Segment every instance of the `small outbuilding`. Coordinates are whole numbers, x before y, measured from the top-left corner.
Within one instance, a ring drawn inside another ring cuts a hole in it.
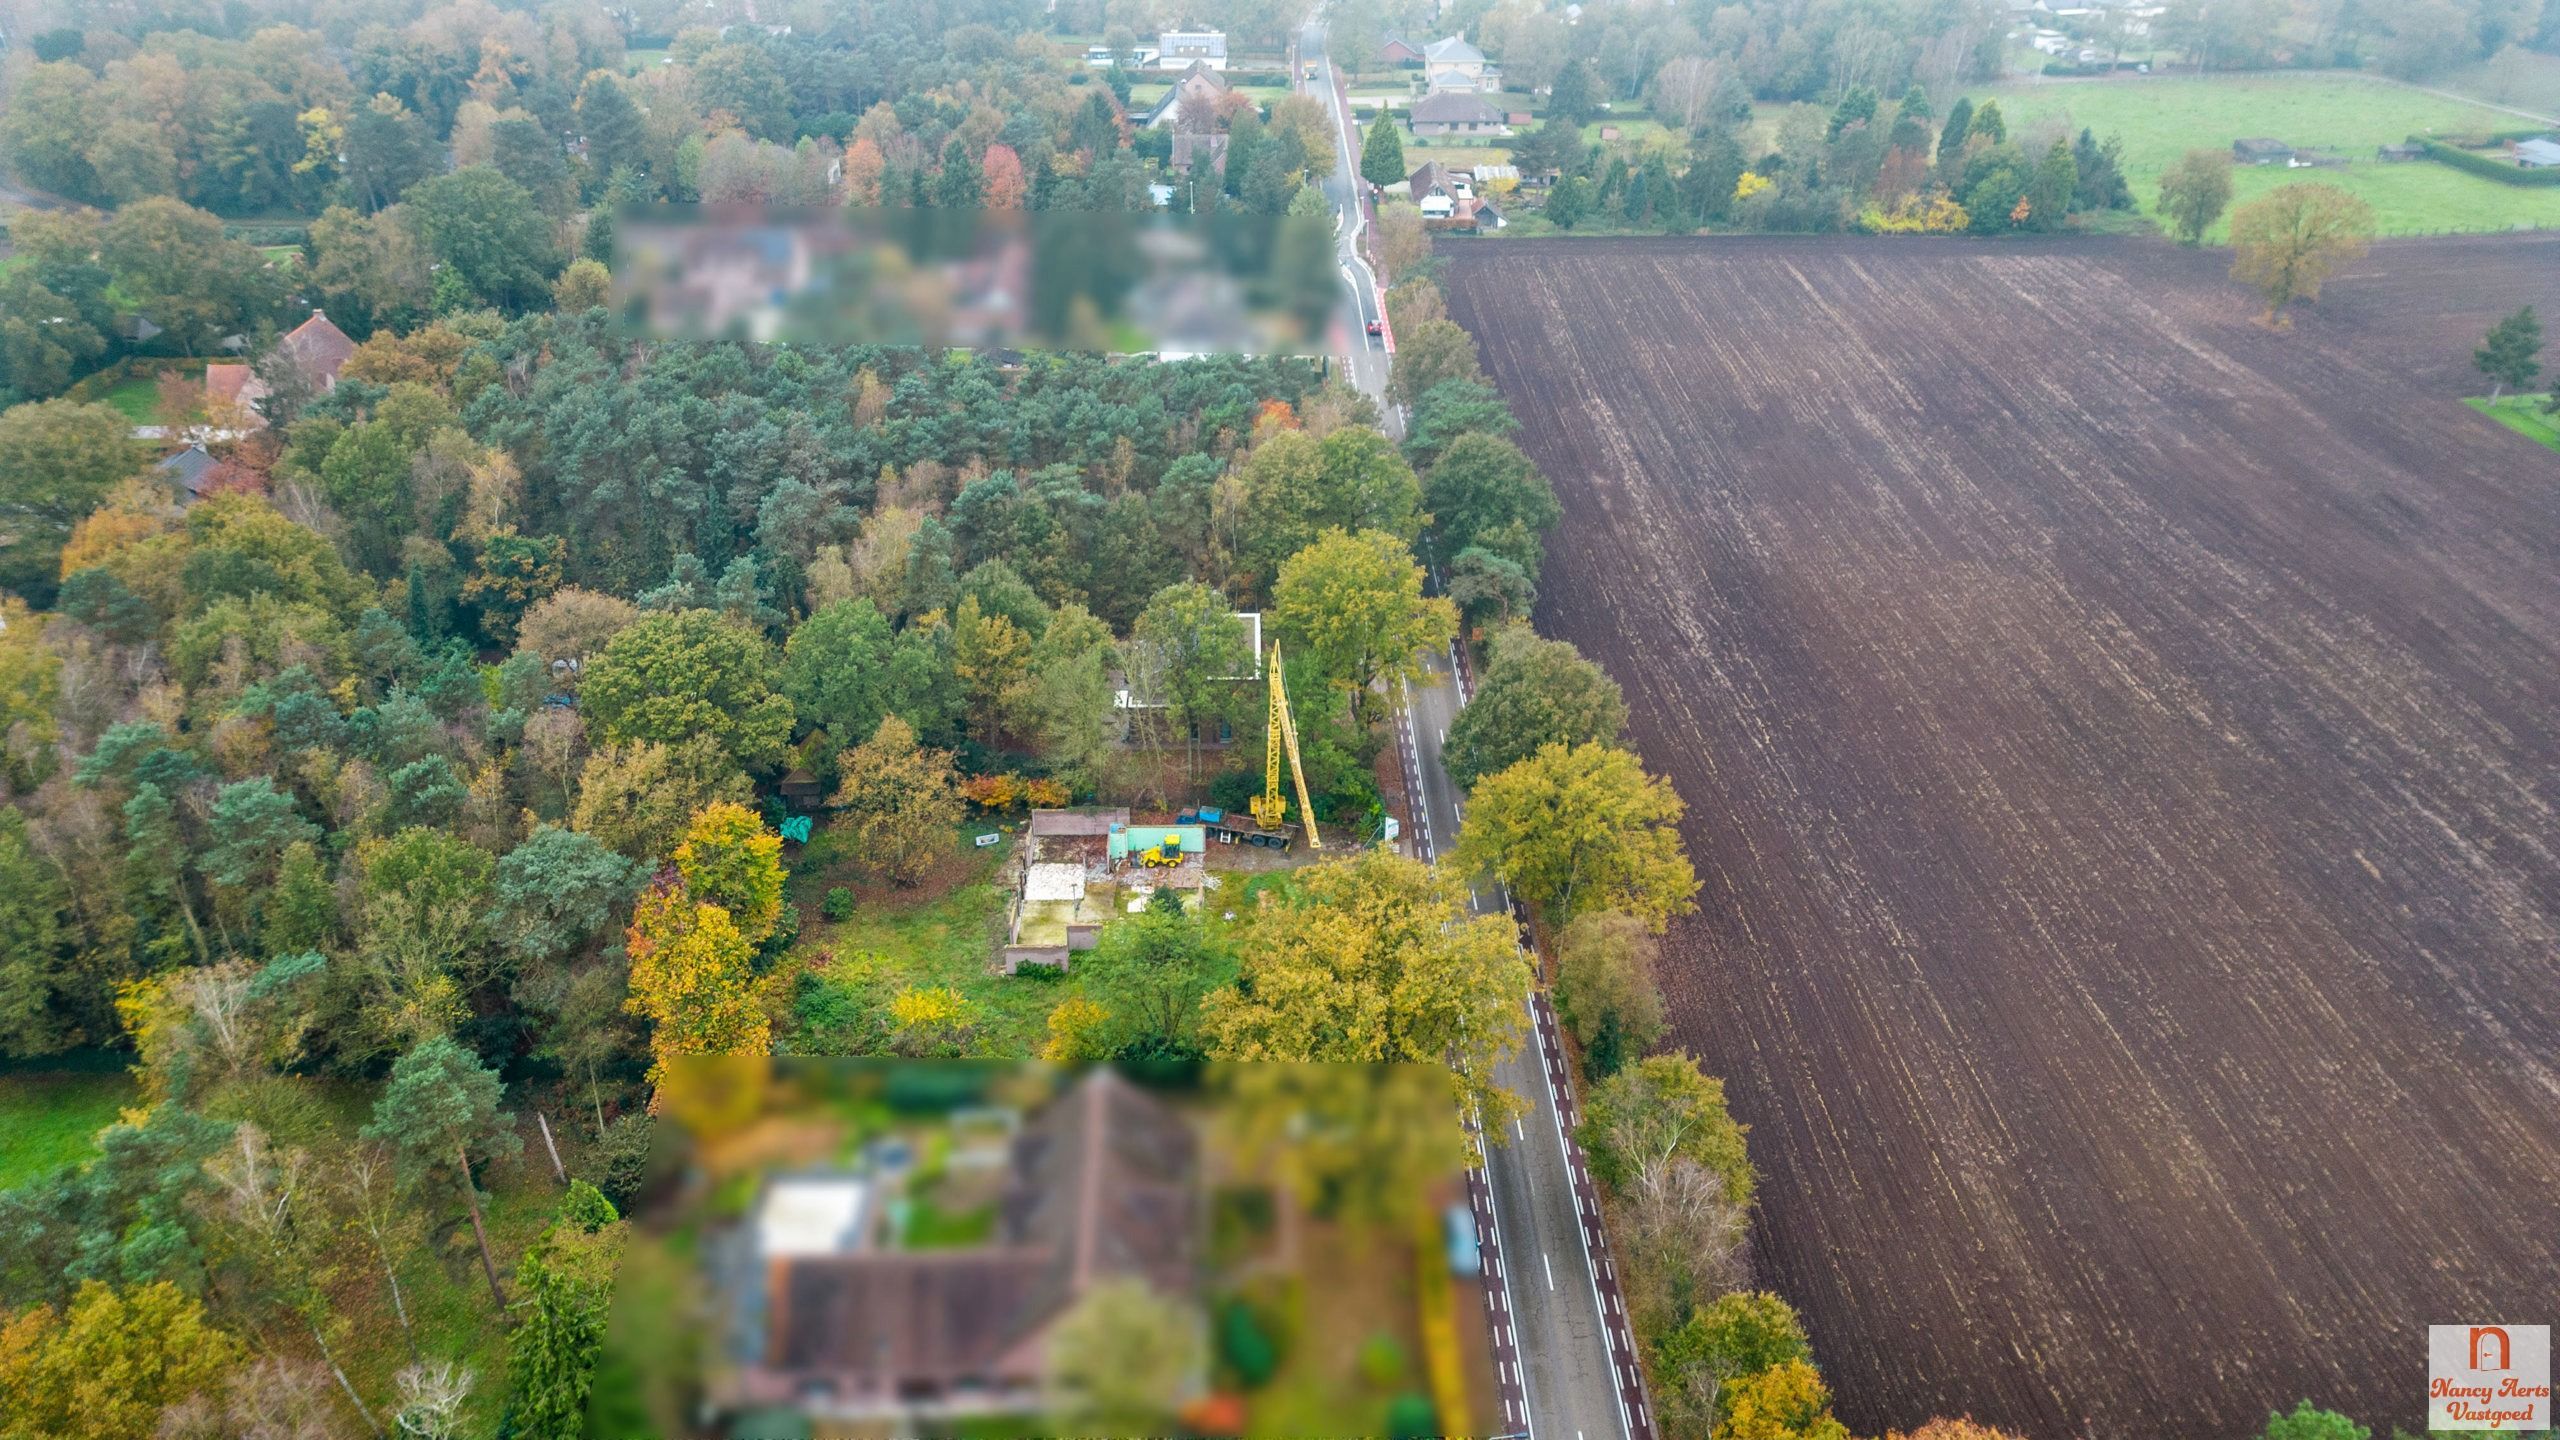
[[[2266,165],[2287,163],[2294,157],[2294,148],[2281,141],[2270,138],[2254,137],[2235,140],[2232,147],[2236,161],[2243,164]]]
[[[155,470],[176,490],[179,504],[187,504],[201,498],[211,474],[219,465],[202,444],[193,444],[157,462]]]
[[[2537,138],[2516,142],[2513,148],[2514,159],[2519,167],[2525,169],[2560,169],[2560,140]]]

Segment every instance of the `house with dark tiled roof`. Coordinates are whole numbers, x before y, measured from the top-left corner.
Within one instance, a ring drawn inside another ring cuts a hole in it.
[[[1438,161],[1431,159],[1410,173],[1406,182],[1410,198],[1425,220],[1444,220],[1453,216],[1456,203],[1463,189],[1471,190],[1471,186],[1462,187],[1456,177]]]
[[[1481,96],[1470,92],[1439,91],[1424,96],[1413,103],[1408,113],[1410,127],[1416,136],[1435,136],[1457,134],[1505,135],[1510,133],[1506,112]]]
[[[838,1418],[1012,1412],[1037,1402],[1051,1329],[1090,1290],[1109,1281],[1133,1280],[1170,1297],[1197,1293],[1203,1208],[1197,1182],[1199,1139],[1187,1118],[1108,1068],[1097,1066],[1025,1123],[1012,1143],[993,1236],[970,1248],[902,1251],[880,1245],[872,1192],[859,1180],[788,1180],[768,1185],[759,1236],[761,1296],[733,1342],[741,1349],[735,1403],[743,1407],[788,1404],[814,1415]]]
[[[162,459],[154,467],[155,473],[172,486],[181,504],[190,503],[201,498],[209,477],[220,463],[208,453],[203,444],[194,444]]]

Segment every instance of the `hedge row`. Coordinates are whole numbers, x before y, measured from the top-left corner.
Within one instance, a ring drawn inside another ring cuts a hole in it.
[[[2413,136],[2410,143],[2420,146],[2431,159],[2503,184],[2522,187],[2560,187],[2560,168],[2530,170],[2429,138]]]

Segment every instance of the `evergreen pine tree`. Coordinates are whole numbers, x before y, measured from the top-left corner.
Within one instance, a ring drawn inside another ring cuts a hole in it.
[[[1360,162],[1360,173],[1370,184],[1385,187],[1407,178],[1404,153],[1398,126],[1392,116],[1383,113],[1371,125],[1365,137]]]
[[[1938,141],[1937,156],[1942,167],[1959,164],[1971,130],[1974,108],[1970,98],[1959,98],[1951,109]]]
[[[979,164],[969,153],[964,142],[956,136],[949,141],[943,152],[941,168],[935,183],[934,201],[938,207],[950,209],[975,209],[982,203],[983,182]]]
[[[585,155],[591,174],[602,181],[625,167],[640,173],[647,168],[646,121],[617,78],[601,71],[589,76],[576,104],[585,142]]]
[[[2058,137],[2039,163],[2028,187],[2027,197],[2030,208],[2026,228],[2044,232],[2062,229],[2077,190],[2078,170],[2068,143]]]

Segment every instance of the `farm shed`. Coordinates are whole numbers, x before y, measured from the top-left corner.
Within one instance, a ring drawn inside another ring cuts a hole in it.
[[[2234,140],[2232,148],[2235,159],[2241,164],[2262,165],[2285,163],[2292,159],[2294,152],[2292,147],[2279,140],[2259,137]]]
[[[2560,141],[2546,138],[2518,141],[2514,146],[2514,156],[2518,167],[2526,169],[2560,168]]]

